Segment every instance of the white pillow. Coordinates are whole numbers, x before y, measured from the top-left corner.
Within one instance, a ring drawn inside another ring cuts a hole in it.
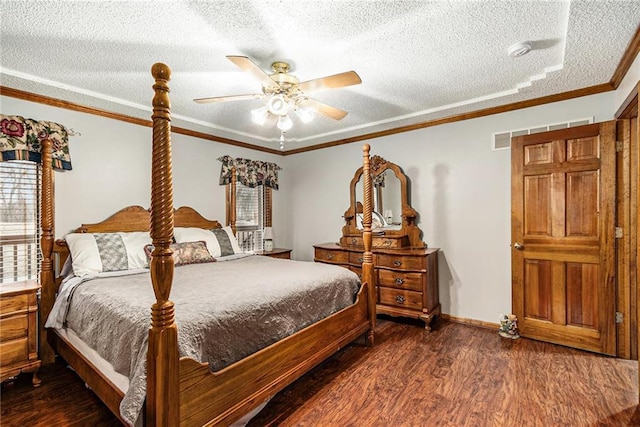
[[[209,230],[200,228],[188,227],[178,227],[174,228],[174,237],[177,243],[181,243],[197,241],[205,241],[207,247],[211,255],[215,258],[240,253],[242,252],[230,226],[227,226],[220,229]]]
[[[182,243],[198,241],[204,241],[210,254],[215,258],[221,257],[221,249],[218,243],[218,241],[214,233],[205,229],[193,227],[176,227],[174,230],[174,236],[176,243]]]
[[[71,255],[73,271],[76,276],[82,276],[92,273],[138,269],[147,267],[148,261],[144,250],[144,246],[151,243],[151,238],[148,232],[121,232],[117,233],[72,233],[65,236]]]

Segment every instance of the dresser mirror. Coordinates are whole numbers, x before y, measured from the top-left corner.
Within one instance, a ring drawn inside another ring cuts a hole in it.
[[[402,200],[401,196],[402,192],[401,182],[391,169],[385,169],[373,182],[373,207],[374,215],[372,228],[376,229],[393,230],[400,230],[402,225],[401,221],[402,205]],[[360,178],[355,188],[355,193],[356,206],[360,206],[364,199],[363,194],[362,174]],[[356,215],[356,226],[359,230],[363,229],[361,216]]]
[[[378,156],[373,156],[371,162],[373,202],[372,229],[374,238],[373,247],[399,248],[408,247],[424,247],[421,237],[421,232],[415,224],[417,213],[409,204],[409,181],[399,166]],[[362,245],[363,216],[362,218],[364,194],[362,174],[364,169],[360,167],[356,172],[350,184],[350,206],[344,216],[346,224],[343,228],[342,245],[357,246]]]

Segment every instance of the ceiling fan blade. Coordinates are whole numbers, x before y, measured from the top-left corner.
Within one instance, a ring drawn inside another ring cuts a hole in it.
[[[249,73],[263,85],[267,87],[277,85],[277,83],[264,71],[250,59],[244,56],[238,56],[228,55],[227,58],[237,66],[243,70]]]
[[[237,95],[225,96],[213,97],[193,99],[197,103],[206,103],[217,102],[236,101],[250,99],[258,99],[263,97],[265,95],[257,94],[248,94],[244,95]]]
[[[342,73],[315,79],[303,82],[298,85],[300,90],[306,93],[316,92],[318,91],[343,87],[362,83],[362,82],[358,74],[354,71],[349,71]]]
[[[341,120],[349,113],[345,111],[328,105],[320,102],[313,99],[306,99],[300,103],[305,107],[311,108],[320,113],[336,120]]]

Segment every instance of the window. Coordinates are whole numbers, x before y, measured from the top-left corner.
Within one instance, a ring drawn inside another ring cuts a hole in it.
[[[37,279],[41,255],[39,238],[40,228],[40,200],[41,168],[39,163],[29,162],[14,161],[10,162],[0,162],[0,283],[5,283]]]
[[[271,225],[271,189],[262,185],[252,188],[244,185],[238,182],[236,185],[236,236],[241,249],[246,252],[251,252],[258,251],[263,249],[263,232],[264,228]],[[227,201],[227,217],[229,223],[229,217],[230,201],[228,196]],[[229,185],[227,193],[229,195],[230,189]]]

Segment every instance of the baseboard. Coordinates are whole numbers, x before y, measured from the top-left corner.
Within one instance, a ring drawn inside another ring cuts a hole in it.
[[[444,320],[467,325],[480,327],[488,329],[498,330],[500,326],[498,323],[488,322],[479,320],[460,317],[448,314],[443,313],[439,316]]]

